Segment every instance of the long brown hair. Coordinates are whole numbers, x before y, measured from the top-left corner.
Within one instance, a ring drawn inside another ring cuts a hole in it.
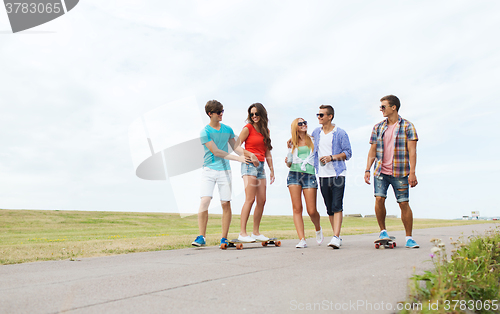
[[[291,126],[291,130],[292,140],[291,138],[292,144],[292,153],[296,148],[300,147],[298,145],[299,141],[298,128],[298,123],[300,119],[304,121],[306,121],[302,118],[296,118],[292,123]],[[310,136],[306,132],[306,136],[304,139],[306,143],[306,144],[312,151],[314,148],[314,144]]]
[[[251,109],[255,107],[260,118],[259,122],[257,123],[259,131],[259,132],[264,138],[264,142],[268,149],[268,150],[272,150],[271,140],[270,138],[268,126],[268,122],[267,111],[264,106],[260,103],[254,103],[248,108],[248,112],[247,123],[254,124],[253,120],[252,120],[250,115],[251,111]]]

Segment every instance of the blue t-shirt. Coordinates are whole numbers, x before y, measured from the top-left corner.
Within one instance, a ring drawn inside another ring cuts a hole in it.
[[[231,127],[228,126],[221,123],[221,126],[219,130],[217,130],[208,125],[201,131],[200,136],[201,142],[204,148],[204,161],[203,166],[216,170],[222,171],[223,170],[230,170],[229,160],[224,159],[216,156],[209,150],[205,144],[208,142],[213,141],[217,148],[223,151],[228,152],[228,141],[236,136],[235,135]]]

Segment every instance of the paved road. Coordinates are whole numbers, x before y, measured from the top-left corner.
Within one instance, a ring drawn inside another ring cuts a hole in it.
[[[342,249],[336,250],[323,246],[313,245],[314,239],[309,240],[309,249],[295,249],[296,240],[285,240],[281,247],[263,247],[259,244],[247,244],[244,250],[229,249],[225,251],[213,247],[129,254],[109,257],[85,258],[78,261],[54,261],[0,266],[0,313],[200,313],[246,313],[323,312],[346,313],[394,313],[398,302],[405,299],[409,278],[415,270],[419,272],[432,267],[429,255],[432,244],[428,241],[436,236],[449,244],[449,237],[456,238],[461,235],[471,235],[475,231],[482,232],[495,224],[414,230],[414,237],[420,245],[420,249],[404,249],[403,231],[390,233],[397,237],[399,246],[395,249],[376,250],[373,245],[375,234],[344,236]]]

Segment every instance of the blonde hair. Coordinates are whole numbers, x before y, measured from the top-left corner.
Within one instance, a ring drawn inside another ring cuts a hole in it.
[[[301,119],[305,121],[303,118],[296,118],[292,123],[291,126],[291,131],[292,139],[291,137],[292,145],[292,152],[297,148],[298,148],[299,139],[298,130],[298,125],[299,119]],[[306,145],[307,146],[312,150],[314,149],[314,144],[310,135],[306,133],[305,139]]]

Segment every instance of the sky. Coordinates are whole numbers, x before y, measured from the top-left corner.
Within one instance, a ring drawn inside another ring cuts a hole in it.
[[[381,96],[396,94],[401,100],[400,116],[414,123],[419,136],[416,173],[419,184],[410,191],[410,202],[415,218],[457,218],[478,210],[482,216],[499,216],[500,212],[495,196],[498,189],[500,143],[494,121],[499,114],[500,44],[498,40],[500,3],[496,1],[258,1],[108,1],[84,0],[62,17],[27,31],[12,34],[5,9],[0,11],[0,208],[158,212],[180,212],[181,205],[198,203],[198,172],[185,173],[182,179],[144,180],[136,175],[137,166],[151,154],[146,137],[152,138],[155,153],[194,138],[208,121],[203,109],[206,100],[217,99],[225,106],[223,121],[238,135],[245,123],[247,108],[256,101],[265,105],[269,116],[276,180],[267,190],[267,202],[264,215],[292,215],[291,203],[286,184],[287,169],[284,163],[291,122],[299,116],[308,121],[310,134],[318,125],[316,115],[320,104],[331,104],[335,109],[334,123],[348,132],[354,156],[347,163],[347,180],[344,201],[344,214],[374,214],[373,186],[363,182],[371,128],[384,118],[379,110]],[[231,161],[235,188],[232,205],[235,215],[240,212],[244,196],[239,164]],[[386,202],[388,214],[401,215],[393,194],[390,190]],[[318,210],[322,216],[327,216],[322,197],[318,192]],[[214,198],[210,213],[219,213],[218,198]]]

